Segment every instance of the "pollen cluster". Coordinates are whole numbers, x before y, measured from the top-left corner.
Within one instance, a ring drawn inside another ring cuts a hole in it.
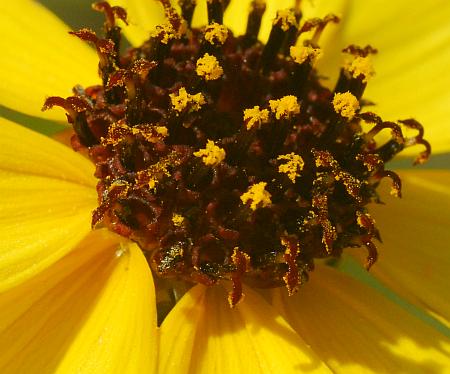
[[[395,173],[386,169],[386,163],[404,148],[418,144],[426,146],[415,162],[424,163],[430,152],[421,125],[412,119],[388,123],[366,108],[368,102],[362,99],[368,80],[374,73],[368,58],[377,51],[370,47],[349,46],[342,51],[353,59],[342,67],[334,90],[323,86],[313,63],[321,55],[320,36],[327,23],[339,21],[334,15],[304,21],[300,8],[281,10],[273,21],[269,39],[264,43],[257,38],[265,8],[264,1],[253,1],[248,17],[246,33],[237,36],[222,23],[228,1],[212,0],[207,1],[208,24],[200,29],[190,26],[196,1],[180,1],[181,14],[177,13],[168,0],[159,0],[167,18],[141,46],[120,53],[121,31],[116,19],[126,20],[126,11],[103,2],[96,9],[106,14],[105,35],[101,37],[86,29],[72,33],[96,47],[99,57],[99,73],[103,84],[87,87],[75,86],[70,98],[48,97],[43,109],[60,106],[66,109],[68,121],[73,127],[72,148],[88,155],[95,165],[99,205],[93,213],[92,227],[105,227],[138,243],[155,273],[161,277],[211,285],[228,279],[234,284],[229,300],[233,307],[242,297],[242,281],[261,287],[286,286],[290,294],[295,292],[313,268],[315,259],[340,256],[345,247],[362,247],[368,250],[367,267],[371,266],[378,257],[374,241],[380,237],[366,205],[382,201],[376,189],[383,178],[391,178],[394,194],[401,195],[401,181]],[[416,130],[417,136],[404,137],[403,128]],[[391,135],[387,141],[378,142],[380,131]]]

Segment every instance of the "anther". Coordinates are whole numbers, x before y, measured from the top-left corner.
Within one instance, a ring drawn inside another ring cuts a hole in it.
[[[223,74],[223,70],[215,56],[209,55],[207,52],[205,55],[197,60],[196,69],[197,74],[202,77],[206,80],[216,80],[220,78]]]
[[[301,19],[302,13],[296,10],[292,10],[288,12],[290,17],[293,13],[294,18],[290,18],[289,26],[286,32],[286,34],[281,50],[282,54],[287,55],[288,55],[291,47],[295,45],[298,37],[298,29]],[[295,18],[295,23],[294,21]]]
[[[343,93],[335,93],[333,100],[333,105],[335,112],[339,114],[343,117],[349,120],[352,120],[360,106],[357,98],[349,92]]]
[[[244,205],[250,202],[250,208],[255,211],[257,208],[268,207],[271,203],[271,194],[265,189],[267,184],[266,182],[260,182],[249,187],[248,191],[241,195],[240,198]]]
[[[271,68],[273,63],[276,56],[282,46],[286,36],[286,32],[292,27],[296,27],[296,19],[294,13],[290,10],[287,9],[278,11],[276,16],[273,22],[272,28],[267,43],[264,48],[261,58],[261,65],[264,72],[266,72]]]
[[[182,13],[182,16],[186,21],[189,28],[191,27],[192,20],[196,5],[196,0],[178,0]]]
[[[269,103],[272,112],[274,113],[277,120],[282,119],[289,119],[293,116],[300,113],[300,105],[296,97],[292,95],[288,95],[276,100],[270,100]]]
[[[225,150],[216,145],[212,140],[208,140],[205,148],[193,153],[195,157],[201,157],[205,165],[210,166],[216,166],[224,160],[226,155]]]
[[[277,157],[277,161],[287,161],[279,165],[278,170],[281,173],[285,173],[294,184],[296,179],[300,174],[304,167],[304,162],[302,157],[294,153],[289,154],[281,155]]]
[[[266,0],[253,0],[250,6],[250,11],[248,17],[246,30],[245,35],[245,46],[248,47],[254,44],[257,40],[261,25],[262,18],[266,9]]]
[[[215,45],[223,45],[227,39],[228,37],[228,29],[223,25],[217,23],[213,23],[205,27],[205,40],[209,42],[210,44]]]
[[[291,88],[297,97],[302,97],[306,91],[306,83],[313,69],[313,66],[317,59],[321,57],[322,53],[320,48],[312,46],[308,43],[302,47],[300,46],[294,46],[290,47],[290,55],[296,64],[295,65],[292,73]]]
[[[202,106],[206,103],[206,101],[202,93],[193,94],[189,94],[183,86],[178,91],[178,93],[173,93],[169,95],[172,105],[174,109],[178,114],[187,110],[194,112],[200,110]]]
[[[247,130],[249,130],[255,127],[259,127],[260,125],[268,122],[269,118],[269,111],[266,109],[262,109],[261,110],[259,106],[254,106],[253,108],[245,109],[243,118],[246,126]]]
[[[208,21],[210,24],[215,22],[221,24],[223,23],[224,3],[224,0],[207,0]]]
[[[377,53],[377,50],[373,48],[369,45],[365,47],[360,47],[355,45],[351,45],[343,49],[343,52],[353,56],[353,60],[346,63],[340,72],[340,75],[335,88],[335,92],[344,92],[349,91],[359,99],[361,99],[363,93],[366,87],[368,80],[375,74],[369,55]]]

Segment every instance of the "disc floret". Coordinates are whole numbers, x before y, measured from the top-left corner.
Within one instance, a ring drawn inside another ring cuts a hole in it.
[[[120,30],[116,19],[126,21],[126,11],[103,2],[94,6],[106,15],[104,39],[85,29],[72,34],[95,45],[100,59],[99,68],[102,84],[85,88],[76,85],[70,98],[49,97],[43,109],[60,106],[66,109],[68,121],[73,125],[72,147],[87,154],[95,164],[99,205],[93,214],[92,226],[104,226],[138,243],[146,255],[152,268],[159,276],[212,285],[224,279],[231,280],[234,287],[228,299],[233,307],[242,297],[242,281],[261,287],[285,285],[291,295],[305,281],[317,258],[338,257],[347,246],[360,246],[368,249],[367,267],[375,263],[377,252],[373,240],[380,236],[367,209],[368,203],[381,201],[376,188],[384,177],[392,178],[393,194],[401,195],[401,181],[395,173],[385,169],[385,164],[404,148],[419,144],[426,146],[415,163],[423,163],[429,156],[430,146],[423,138],[423,128],[417,121],[409,119],[397,122],[386,122],[365,108],[364,89],[374,73],[369,56],[377,52],[371,47],[348,46],[344,51],[352,59],[341,68],[337,86],[332,90],[322,85],[313,63],[321,56],[320,36],[327,24],[339,20],[334,15],[302,21],[300,11],[282,10],[276,15],[268,41],[264,44],[257,38],[265,5],[262,1],[252,1],[246,34],[237,37],[223,23],[223,14],[228,1],[208,0],[208,25],[200,29],[190,27],[195,1],[180,1],[181,15],[166,1],[160,0],[166,15],[166,23],[158,27],[143,45],[120,54]],[[375,137],[382,131],[391,135],[387,142],[379,143]],[[402,131],[405,127],[418,131],[415,137],[405,138]],[[312,37],[302,43],[297,39],[303,32],[311,32]],[[363,123],[370,125],[369,131],[363,132]]]

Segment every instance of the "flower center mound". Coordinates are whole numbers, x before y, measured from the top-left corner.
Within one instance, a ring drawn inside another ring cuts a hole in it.
[[[103,226],[138,243],[146,255],[154,272],[162,277],[212,285],[223,279],[232,280],[229,302],[232,307],[242,299],[242,281],[258,287],[286,286],[291,295],[306,280],[316,258],[339,257],[345,247],[364,247],[368,249],[367,268],[377,260],[377,252],[373,239],[379,239],[379,233],[366,207],[370,202],[381,202],[376,188],[384,177],[392,179],[392,193],[401,196],[401,181],[395,173],[384,168],[385,164],[406,147],[421,144],[426,148],[415,161],[422,164],[429,157],[430,146],[423,138],[423,127],[413,119],[387,123],[365,108],[369,103],[362,98],[367,83],[374,73],[369,57],[377,51],[371,47],[349,46],[343,50],[349,59],[341,69],[334,91],[323,86],[314,65],[322,53],[319,43],[321,34],[328,23],[340,21],[333,15],[303,21],[300,9],[280,10],[273,22],[271,32],[266,44],[257,39],[266,3],[253,0],[248,16],[246,34],[237,36],[222,23],[228,1],[207,0],[208,24],[202,28],[191,27],[195,1],[180,1],[181,14],[177,13],[169,1],[160,0],[166,15],[166,23],[158,26],[142,46],[120,53],[121,30],[116,20],[128,21],[125,10],[100,1],[93,8],[106,14],[105,35],[102,39],[86,28],[72,34],[96,46],[99,57],[99,73],[104,84],[85,88],[75,85],[71,98],[49,97],[43,107],[63,106],[74,131],[71,144],[75,150],[87,154],[97,167],[99,206],[93,213],[92,226]],[[379,142],[375,137],[382,131],[391,133],[389,141]],[[416,137],[404,137],[404,128],[416,129]]]

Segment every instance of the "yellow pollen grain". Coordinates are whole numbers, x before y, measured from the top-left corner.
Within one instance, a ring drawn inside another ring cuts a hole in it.
[[[157,25],[155,30],[152,34],[151,36],[161,38],[161,43],[166,44],[171,40],[176,38],[176,33],[171,23],[168,22],[160,25]]]
[[[271,201],[271,194],[265,190],[267,183],[263,182],[258,183],[253,185],[249,187],[248,191],[241,195],[240,200],[245,204],[251,200],[250,209],[255,210],[260,207],[265,207],[269,206],[272,202]]]
[[[288,95],[276,100],[270,100],[269,103],[271,110],[275,115],[276,119],[289,119],[293,115],[300,113],[300,106],[296,97],[292,95]]]
[[[301,171],[303,170],[304,164],[302,157],[294,153],[287,154],[278,156],[277,160],[286,160],[287,162],[283,164],[279,165],[278,170],[281,173],[285,173],[293,183],[295,183],[295,179],[299,176]]]
[[[173,222],[174,226],[179,227],[183,226],[184,221],[184,217],[182,215],[178,214],[173,214],[172,219],[172,224]]]
[[[312,66],[318,59],[322,57],[323,53],[320,48],[314,48],[310,46],[291,46],[290,49],[290,56],[296,63],[301,64],[308,60]]]
[[[155,129],[157,133],[163,137],[167,137],[168,135],[168,128],[164,126],[157,126]]]
[[[228,37],[228,30],[226,26],[217,23],[213,23],[205,27],[205,33],[204,37],[209,43],[213,45],[217,44],[221,45],[224,44]]]
[[[351,73],[353,78],[357,78],[361,76],[363,77],[363,83],[367,83],[369,79],[375,75],[375,73],[371,59],[367,56],[365,57],[357,56],[354,60],[346,64],[345,68]]]
[[[183,111],[189,104],[192,111],[196,111],[200,110],[201,106],[205,104],[206,101],[202,93],[193,94],[189,94],[184,87],[181,87],[178,92],[178,94],[173,93],[169,95],[173,108],[179,113]]]
[[[197,74],[207,80],[215,80],[221,77],[223,73],[223,70],[218,61],[216,57],[205,52],[205,55],[197,60],[196,69]]]
[[[346,118],[351,120],[355,116],[356,112],[360,107],[358,99],[350,92],[343,93],[336,93],[333,99],[333,105],[335,112]]]
[[[259,106],[254,106],[253,108],[245,109],[244,112],[244,121],[246,124],[247,130],[251,130],[250,129],[263,123],[267,123],[269,119],[269,112],[266,108],[261,110]]]
[[[283,10],[279,10],[273,22],[274,25],[280,25],[282,30],[286,31],[292,26],[296,26],[297,22],[293,11],[289,9],[285,9]]]
[[[201,157],[205,165],[213,166],[217,165],[224,160],[226,155],[225,150],[217,146],[212,140],[208,140],[205,148],[193,153],[197,157]]]

